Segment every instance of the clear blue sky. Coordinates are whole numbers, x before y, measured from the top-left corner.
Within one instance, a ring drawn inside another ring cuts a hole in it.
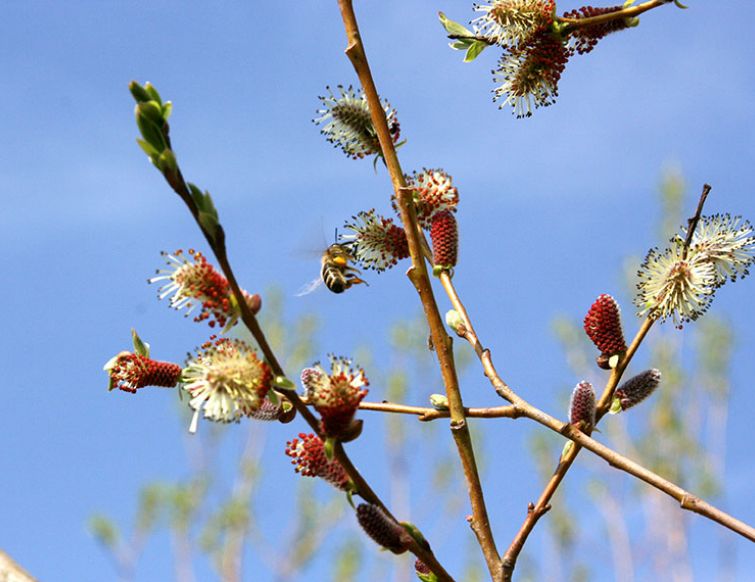
[[[136,147],[129,80],[152,81],[174,105],[173,142],[187,177],[213,193],[229,240],[229,252],[244,285],[254,292],[276,283],[291,295],[317,272],[317,263],[296,259],[302,246],[319,246],[352,213],[375,206],[387,213],[390,184],[383,170],[346,159],[324,142],[311,121],[325,85],[355,83],[336,3],[41,1],[4,2],[0,8],[0,109],[3,137],[0,147],[1,236],[8,298],[1,352],[5,374],[0,467],[0,546],[42,580],[87,581],[113,579],[113,570],[84,527],[89,514],[99,509],[126,521],[133,512],[135,490],[146,481],[178,478],[184,466],[182,437],[171,394],[108,395],[102,363],[128,345],[130,327],[135,325],[160,357],[178,360],[207,334],[158,303],[144,281],[159,264],[159,250],[193,246],[199,239],[189,217]],[[465,22],[472,14],[469,3],[357,2],[362,32],[380,91],[397,109],[407,143],[400,152],[405,170],[444,166],[459,187],[462,248],[456,282],[507,380],[544,409],[558,414],[558,388],[574,383],[549,325],[557,314],[579,318],[599,292],[621,294],[621,261],[656,244],[657,184],[664,166],[680,166],[695,197],[704,181],[714,185],[707,211],[729,211],[755,220],[755,72],[751,28],[755,13],[751,1],[691,2],[687,12],[668,6],[645,15],[639,28],[603,41],[593,54],[573,59],[563,76],[558,104],[519,121],[491,104],[493,52],[466,66],[447,46],[435,12]],[[730,318],[737,334],[726,481],[729,511],[755,523],[751,434],[755,333],[754,280],[723,288],[712,310]],[[321,293],[290,303],[293,313],[315,311],[323,316],[322,352],[348,353],[355,344],[371,343],[380,358],[388,324],[417,314],[416,294],[398,269],[344,298]],[[511,530],[538,487],[523,453],[512,452],[528,476],[496,518]],[[166,579],[171,573],[159,551],[150,551],[140,570],[138,580]],[[495,403],[477,373],[470,374],[469,404]],[[737,538],[740,573],[755,569],[753,546]],[[505,433],[516,450],[527,431],[521,421]],[[718,535],[713,525],[702,524],[696,548]],[[364,451],[356,454],[373,474],[382,470]],[[275,449],[288,434],[279,430],[266,443]],[[290,479],[287,468],[270,479]]]

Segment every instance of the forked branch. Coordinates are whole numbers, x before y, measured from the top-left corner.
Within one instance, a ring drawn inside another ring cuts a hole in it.
[[[420,232],[415,211],[396,152],[365,52],[351,0],[339,0],[339,6],[344,24],[348,43],[346,53],[358,76],[368,102],[372,121],[379,139],[382,155],[389,172],[406,234],[412,263],[408,275],[415,287],[420,298],[430,330],[431,337],[437,353],[447,397],[451,423],[451,430],[461,461],[472,509],[472,528],[482,549],[491,577],[498,579],[500,568],[500,561],[490,525],[468,426],[466,420],[454,362],[451,339],[447,334],[434,297],[424,258]]]

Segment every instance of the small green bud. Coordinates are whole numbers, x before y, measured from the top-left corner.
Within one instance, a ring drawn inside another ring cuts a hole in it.
[[[163,104],[161,98],[158,92],[154,86],[150,82],[146,82],[144,86],[145,91],[149,94],[151,98],[159,104]]]
[[[139,146],[149,158],[156,166],[159,156],[159,152],[149,143],[142,139],[136,139],[137,143]]]
[[[448,410],[448,399],[445,395],[439,394],[432,394],[429,399],[431,404],[434,409],[443,411]]]
[[[158,169],[164,173],[175,173],[177,170],[177,161],[175,156],[171,149],[167,148],[159,155],[156,165]]]
[[[152,100],[152,98],[146,90],[139,83],[135,81],[131,81],[129,84],[129,90],[136,102],[139,103]]]
[[[165,121],[163,117],[162,108],[160,104],[153,100],[137,103],[138,114],[144,117],[159,127],[162,127]]]
[[[159,125],[149,118],[154,115],[153,108],[146,104],[154,102],[145,102],[137,105],[135,109],[135,116],[138,128],[144,140],[148,143],[159,153],[165,150],[167,146],[164,134],[162,128],[162,121]],[[159,108],[156,113],[161,116]]]
[[[464,337],[466,332],[466,328],[462,318],[460,314],[456,310],[452,309],[446,312],[445,319],[446,323],[459,337]]]

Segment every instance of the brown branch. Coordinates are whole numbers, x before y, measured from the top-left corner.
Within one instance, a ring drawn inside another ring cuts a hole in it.
[[[484,348],[475,332],[470,318],[448,274],[442,273],[441,282],[455,309],[459,314],[463,323],[458,332],[472,345],[482,364],[485,374],[499,395],[513,404],[519,413],[571,439],[575,444],[562,458],[538,500],[537,504],[530,504],[526,519],[503,558],[503,568],[504,580],[510,580],[518,556],[528,536],[541,516],[548,511],[552,497],[582,447],[587,449],[608,461],[610,465],[629,473],[673,497],[679,501],[682,508],[694,511],[750,539],[755,532],[752,527],[706,503],[688,492],[599,443],[572,426],[558,421],[531,405],[516,394],[499,375],[494,367],[490,351]],[[596,421],[603,417],[609,409],[613,394],[623,373],[653,324],[653,318],[646,318],[630,345],[613,370],[597,406]],[[705,186],[695,216],[690,219],[690,233],[697,224],[710,186]]]
[[[695,214],[690,218],[688,220],[687,234],[683,244],[683,258],[687,258],[687,253],[692,241],[695,230],[701,217],[704,204],[711,190],[711,186],[707,184],[704,184]]]
[[[673,2],[675,0],[651,0],[642,4],[621,9],[616,11],[585,18],[575,18],[555,17],[556,22],[570,25],[567,30],[571,30],[603,24],[618,19],[636,17],[645,12],[663,5]]]
[[[506,552],[502,560],[503,564],[504,580],[510,580],[518,557],[529,535],[536,525],[539,519],[549,508],[553,496],[569,470],[580,451],[581,447],[575,444],[561,458],[554,472],[534,506],[531,504],[525,519]],[[619,362],[617,366],[613,369],[596,408],[596,424],[608,411],[615,390],[622,375],[653,323],[652,319],[646,318],[626,352]]]
[[[475,41],[484,43],[489,46],[494,46],[497,42],[493,39],[485,36],[477,35],[448,34],[447,37],[452,40],[464,40]]]
[[[464,416],[464,409],[455,368],[451,339],[447,334],[435,300],[424,260],[421,239],[414,206],[411,202],[411,193],[407,188],[380,100],[367,59],[351,0],[339,0],[338,3],[344,24],[348,43],[346,53],[358,76],[366,97],[385,163],[390,175],[394,191],[399,204],[401,219],[406,233],[412,264],[408,274],[421,300],[439,362],[444,385],[449,404],[451,430],[462,464],[473,514],[473,528],[491,574],[495,580],[499,576],[500,560],[490,526],[468,426]]]
[[[366,402],[362,401],[359,406],[360,409],[390,413],[417,415],[420,421],[431,421],[440,418],[450,418],[450,410],[440,410],[429,407],[421,407],[404,405],[387,402]],[[512,406],[500,406],[498,407],[474,408],[464,408],[465,417],[482,418],[515,418],[520,415],[518,410]]]

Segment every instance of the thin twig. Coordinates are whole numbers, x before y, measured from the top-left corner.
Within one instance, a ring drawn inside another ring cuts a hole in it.
[[[702,210],[708,195],[711,190],[711,186],[707,184],[704,184],[695,214],[690,218],[688,220],[687,234],[683,244],[683,258],[687,258],[687,253],[692,241],[695,230],[702,215]]]
[[[636,17],[647,11],[672,2],[675,0],[651,0],[642,4],[625,8],[611,12],[590,17],[580,18],[575,18],[555,17],[557,22],[568,24],[569,26],[568,30],[572,30],[578,28],[588,27],[606,23],[618,19]]]
[[[707,517],[750,539],[755,533],[752,527],[706,503],[677,486],[593,440],[575,427],[558,421],[526,402],[515,393],[498,374],[493,364],[490,352],[482,346],[467,312],[448,274],[442,273],[441,281],[455,309],[459,314],[463,323],[461,334],[472,345],[482,364],[486,375],[499,395],[513,404],[525,416],[573,440],[575,444],[562,458],[536,504],[530,504],[526,519],[503,558],[504,580],[510,580],[518,556],[527,537],[540,517],[548,511],[550,500],[579,452],[582,446],[606,460],[612,465],[641,479],[678,500],[684,509],[689,509]],[[646,317],[626,352],[613,370],[597,406],[596,420],[606,414],[621,376],[655,321]],[[690,231],[699,219],[705,199],[710,188],[706,184],[695,215],[690,221]]]
[[[339,6],[344,23],[348,43],[346,52],[359,78],[369,106],[372,121],[380,143],[383,158],[390,174],[407,238],[412,264],[408,274],[420,297],[438,358],[449,407],[452,433],[462,464],[472,509],[472,529],[476,535],[492,577],[498,579],[500,568],[500,560],[490,525],[468,426],[464,416],[464,409],[455,368],[451,339],[447,334],[435,300],[425,264],[416,213],[410,197],[411,193],[407,188],[380,100],[367,59],[351,0],[338,0]]]
[[[207,232],[200,221],[198,209],[180,169],[173,173],[164,173],[165,179],[187,206],[213,252],[223,273],[228,281],[240,310],[240,318],[254,338],[275,375],[287,377],[247,301],[241,288],[238,283],[227,255],[224,230],[219,223],[213,233]],[[349,476],[356,488],[357,494],[370,503],[379,506],[390,517],[397,521],[393,515],[350,460],[341,443],[337,442],[334,448],[334,455]],[[437,560],[432,551],[412,538],[408,549],[433,570],[441,580],[448,582],[453,580]],[[295,390],[276,388],[276,390],[285,396],[314,432],[322,436],[319,421],[302,400]],[[169,130],[166,123],[165,136],[168,148],[172,149],[169,136]]]
[[[503,558],[503,564],[504,580],[509,580],[516,564],[517,559],[529,535],[536,525],[538,521],[547,511],[554,495],[580,451],[581,447],[575,443],[561,458],[554,472],[537,501],[534,505],[530,504],[525,520],[512,541]],[[653,323],[652,319],[646,318],[629,347],[617,366],[613,369],[596,408],[596,424],[606,413],[609,408],[615,390],[622,375]]]
[[[495,40],[489,37],[477,35],[450,34],[446,37],[452,40],[464,40],[480,42],[484,43],[489,46],[493,46],[497,43]]]
[[[359,408],[366,410],[392,413],[416,415],[420,421],[431,421],[440,418],[450,418],[450,410],[440,410],[428,407],[421,407],[404,405],[386,402],[361,402]],[[517,409],[513,406],[506,406],[479,408],[464,408],[465,417],[482,418],[516,418],[519,413]]]

